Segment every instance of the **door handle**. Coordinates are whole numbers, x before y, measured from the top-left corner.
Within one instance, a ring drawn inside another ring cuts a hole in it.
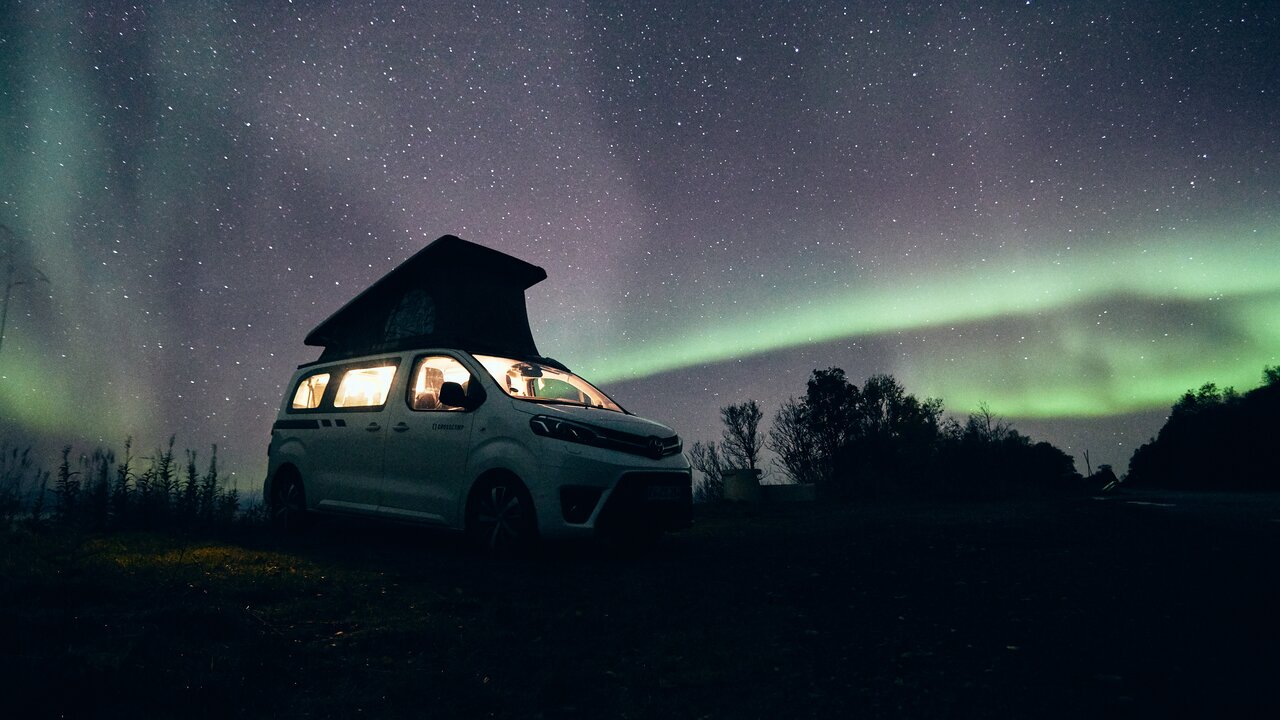
[[[409,425],[402,421],[393,426],[392,430],[396,432],[404,432],[409,429]]]
[[[365,429],[370,432],[374,432],[380,430],[381,426],[376,422],[371,422],[367,425]]]

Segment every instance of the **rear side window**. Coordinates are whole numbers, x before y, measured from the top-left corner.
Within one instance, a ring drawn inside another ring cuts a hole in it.
[[[396,371],[396,365],[381,366],[350,369],[343,376],[338,388],[333,404],[335,408],[358,408],[381,407],[385,402]]]
[[[428,356],[420,359],[415,366],[412,381],[409,386],[408,402],[411,409],[420,411],[431,410],[457,411],[463,408],[441,404],[439,399],[441,387],[446,382],[458,383],[464,391],[468,389],[471,378],[469,371],[457,360],[448,356]]]
[[[296,410],[303,409],[314,409],[319,407],[331,376],[328,372],[311,375],[301,380],[296,390],[289,408]]]

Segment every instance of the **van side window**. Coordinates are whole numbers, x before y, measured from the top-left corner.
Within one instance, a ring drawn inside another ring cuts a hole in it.
[[[375,367],[354,368],[346,371],[339,385],[334,401],[334,408],[349,408],[380,407],[385,403],[396,369],[395,364]]]
[[[302,379],[299,383],[290,405],[290,409],[314,409],[319,407],[331,375],[327,372],[310,375]]]
[[[439,400],[441,387],[446,382],[453,382],[461,385],[464,391],[468,389],[472,376],[460,362],[450,356],[428,356],[420,359],[415,366],[411,382],[408,389],[408,402],[411,409],[419,411],[430,411],[434,410],[457,411],[463,408],[444,405]]]

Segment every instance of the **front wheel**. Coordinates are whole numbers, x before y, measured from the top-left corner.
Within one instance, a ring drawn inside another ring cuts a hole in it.
[[[308,521],[304,487],[301,478],[292,473],[279,475],[273,485],[270,509],[270,519],[272,527],[281,533],[296,534],[306,529]]]
[[[493,553],[507,553],[530,548],[537,539],[537,524],[532,499],[524,485],[514,478],[496,477],[481,480],[472,492],[467,512],[466,530],[473,543]]]

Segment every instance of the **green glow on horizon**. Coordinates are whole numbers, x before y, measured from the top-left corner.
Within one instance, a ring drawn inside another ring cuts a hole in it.
[[[117,372],[113,367],[106,373],[95,370],[93,361],[71,363],[36,357],[23,348],[36,346],[32,339],[20,332],[7,332],[3,356],[0,360],[0,415],[15,422],[18,427],[33,431],[121,441],[127,435],[146,437],[158,436],[159,431],[155,426],[151,387],[146,378],[135,374]]]
[[[699,326],[649,334],[577,363],[587,377],[603,382],[615,382],[818,343],[908,331],[932,336],[973,324],[999,321],[1035,328],[1042,323],[1061,326],[1052,338],[1032,339],[1026,348],[993,347],[958,363],[933,355],[927,347],[912,350],[909,370],[895,372],[915,392],[943,397],[950,409],[972,409],[985,400],[1001,414],[1023,417],[1097,416],[1166,407],[1186,389],[1210,381],[1245,389],[1258,385],[1263,365],[1276,364],[1280,341],[1280,226],[1130,244],[1105,252],[1080,252],[1049,259],[1020,258],[1004,263],[990,262],[975,268],[923,274],[911,285],[899,277],[820,298],[786,297],[767,307],[724,299],[724,314]],[[1153,345],[1134,321],[1116,314],[1105,322],[1120,329],[1104,335],[1070,315],[1086,305],[1113,303],[1122,307],[1126,299],[1187,305],[1214,318],[1230,336],[1211,340],[1178,333]],[[1082,368],[1062,363],[1064,354],[1080,361]]]
[[[1280,317],[1280,294],[1226,303],[1221,318],[1237,329],[1252,328],[1252,334],[1239,343],[1210,344],[1176,338],[1156,340],[1137,336],[1127,338],[1121,333],[1101,333],[1094,343],[1085,342],[1080,328],[1073,328],[1078,343],[1064,342],[1060,336],[1049,342],[1022,344],[1017,351],[995,357],[995,353],[979,353],[959,363],[946,363],[930,358],[911,370],[907,386],[920,388],[922,394],[944,397],[949,408],[970,411],[984,401],[1003,415],[1026,418],[1095,417],[1155,409],[1167,409],[1184,391],[1211,382],[1245,391],[1261,384],[1263,366],[1277,363],[1276,348],[1280,348],[1280,339],[1275,337],[1275,318]],[[1253,324],[1252,317],[1268,314],[1265,321]]]

